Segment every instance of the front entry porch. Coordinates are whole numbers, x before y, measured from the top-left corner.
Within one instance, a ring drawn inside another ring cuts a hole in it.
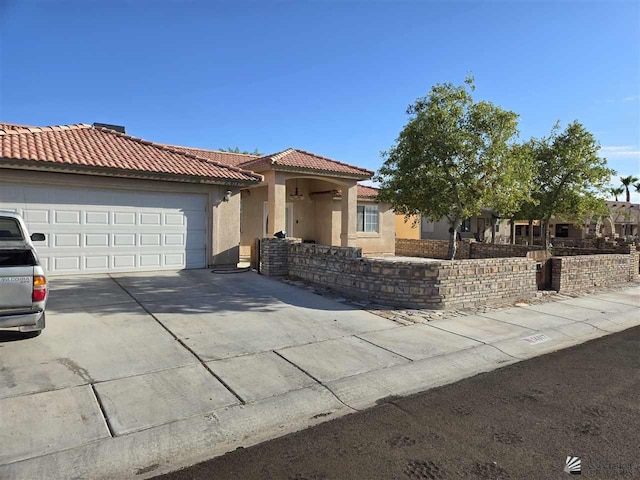
[[[270,171],[265,173],[265,184],[241,191],[241,256],[248,256],[252,239],[271,237],[277,232],[284,231],[288,237],[298,238],[311,243],[344,246],[356,246],[358,237],[357,230],[357,180],[330,179],[296,173]]]

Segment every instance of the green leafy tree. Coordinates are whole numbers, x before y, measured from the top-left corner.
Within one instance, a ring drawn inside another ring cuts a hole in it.
[[[418,98],[407,110],[410,119],[389,151],[382,154],[385,161],[375,178],[380,184],[380,200],[391,203],[397,213],[423,216],[432,222],[447,218],[450,226],[449,258],[454,260],[456,251],[456,233],[464,219],[481,213],[482,207],[494,209],[504,216],[512,213],[529,192],[527,164],[518,162],[519,153],[512,142],[517,135],[517,114],[484,101],[474,102],[471,93],[475,90],[473,79],[469,77],[461,87],[449,83],[435,85],[426,97]]]
[[[541,220],[541,226],[545,247],[549,245],[548,225],[551,218],[555,217],[578,224],[584,224],[585,219],[597,215],[606,215],[608,210],[604,199],[610,191],[607,185],[610,177],[616,173],[607,167],[607,160],[598,156],[600,146],[592,135],[579,122],[575,121],[560,133],[558,123],[554,127],[549,137],[538,139],[532,139],[528,142],[533,158],[535,174],[533,184],[532,201],[523,205],[524,218]]]
[[[624,189],[626,193],[626,202],[630,202],[630,186],[631,186],[640,179],[637,177],[630,175],[625,177],[620,177],[620,180]]]
[[[616,202],[618,201],[618,197],[624,193],[625,191],[626,190],[622,187],[617,187],[613,188],[610,188],[609,193],[614,196]]]
[[[242,150],[238,147],[236,145],[236,147],[219,148],[218,150],[223,152],[234,153],[250,155],[260,156],[262,155],[257,148],[252,152],[250,152],[246,150]]]

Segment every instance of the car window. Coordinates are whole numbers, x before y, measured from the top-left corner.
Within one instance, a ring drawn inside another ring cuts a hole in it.
[[[0,218],[0,240],[9,240],[22,239],[22,234],[17,220],[12,218]]]

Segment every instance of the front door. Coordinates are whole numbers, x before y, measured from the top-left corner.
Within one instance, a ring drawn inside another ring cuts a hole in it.
[[[285,217],[286,233],[287,237],[293,237],[293,224],[292,203],[285,203]],[[269,210],[268,202],[263,202],[263,238],[269,237],[267,233],[269,229],[269,220],[268,216]]]

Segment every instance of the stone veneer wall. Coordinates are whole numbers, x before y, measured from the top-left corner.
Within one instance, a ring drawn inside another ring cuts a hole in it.
[[[554,256],[566,256],[589,255],[614,254],[626,254],[630,252],[632,248],[628,245],[620,245],[622,246],[611,245],[603,246],[599,248],[562,247],[558,247],[554,245],[550,250]]]
[[[456,260],[469,259],[497,258],[516,257],[526,257],[529,251],[545,250],[543,246],[534,246],[503,244],[493,244],[476,242],[458,241],[458,249],[456,255]],[[446,259],[448,255],[449,242],[446,240],[438,240],[396,239],[396,255],[401,256],[420,257],[425,258]]]
[[[270,239],[262,246],[262,253],[263,273],[267,275],[283,275],[286,268],[289,275],[356,297],[388,305],[412,308],[434,308],[469,307],[499,299],[532,297],[536,291],[536,261],[525,258],[507,258],[425,262],[421,261],[397,261],[362,257],[360,248],[334,247],[311,244],[295,244],[286,240]],[[288,250],[287,259],[269,257],[281,257]]]
[[[260,265],[259,272],[268,276],[284,276],[288,275],[288,255],[289,245],[301,241],[298,239],[283,239],[275,238],[266,238],[260,239]]]
[[[395,256],[402,256],[426,258],[441,259],[447,259],[449,247],[449,240],[430,240],[408,239],[396,239],[395,252]],[[469,248],[470,242],[457,241],[457,248],[456,259],[469,259]]]
[[[631,248],[629,253],[622,254],[581,255],[566,257],[552,257],[552,288],[560,293],[576,292],[590,288],[602,286],[615,285],[638,280],[640,252]]]
[[[530,246],[524,245],[502,244],[479,243],[475,242],[470,244],[470,258],[478,259],[487,258],[523,257],[526,257],[529,252],[535,251],[546,250],[543,246],[534,245]]]

